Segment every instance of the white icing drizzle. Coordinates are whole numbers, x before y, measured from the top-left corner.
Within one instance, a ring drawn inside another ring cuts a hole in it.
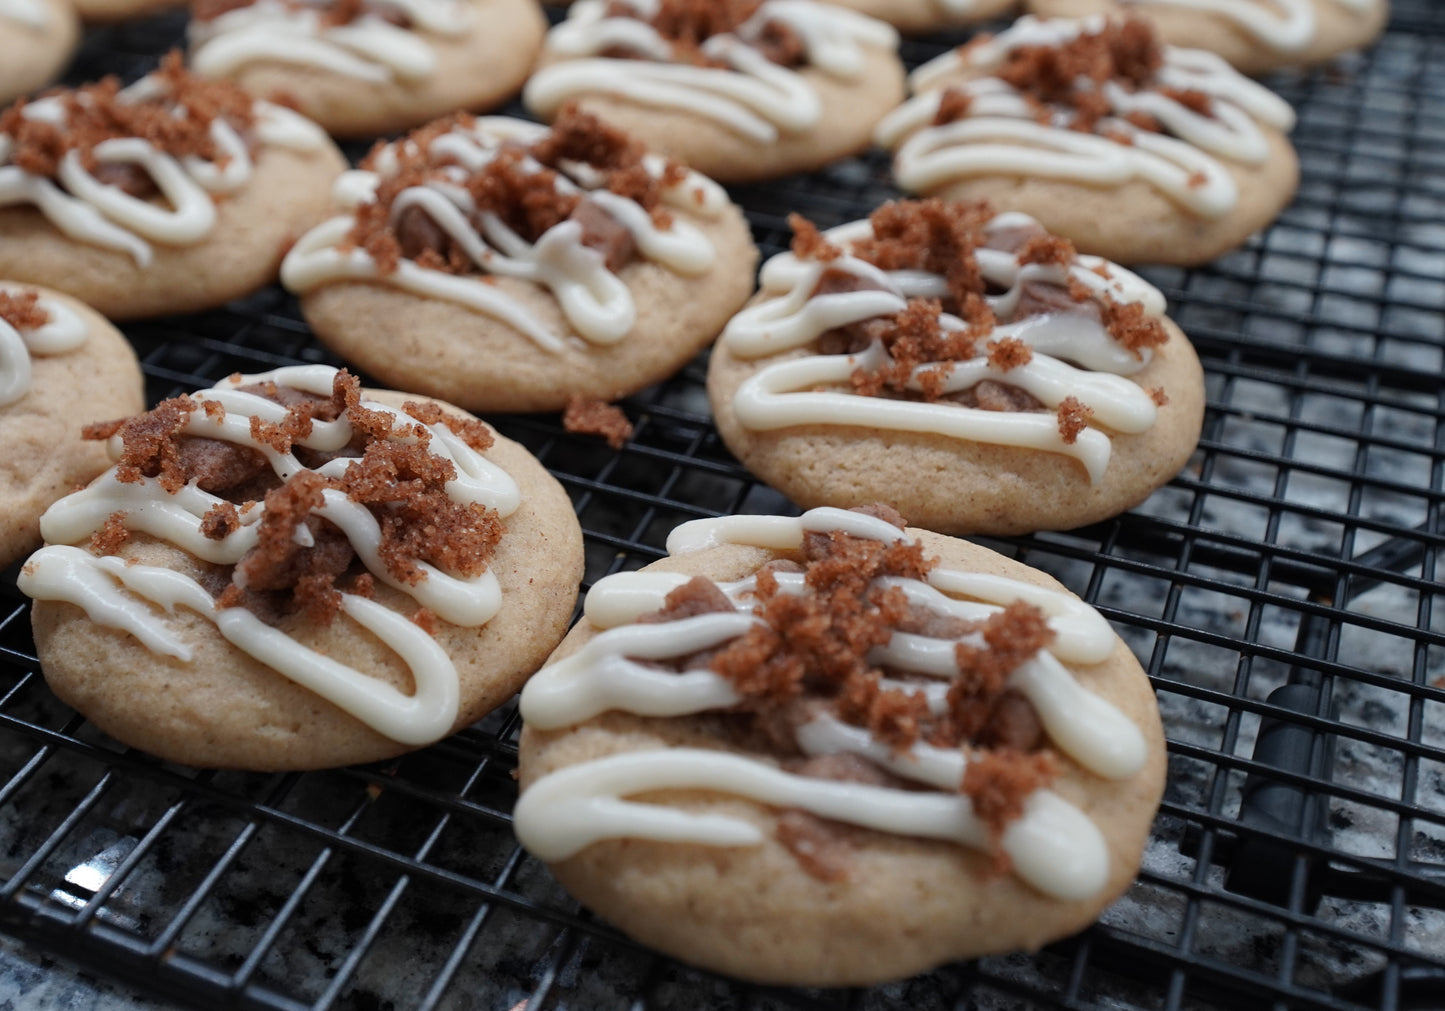
[[[16,402],[30,389],[32,373],[31,355],[61,355],[81,346],[87,339],[88,329],[84,320],[68,306],[57,300],[42,296],[36,304],[49,317],[45,323],[35,329],[18,329],[0,317],[0,409]],[[0,282],[0,291],[17,295],[26,289],[17,285]]]
[[[810,756],[852,752],[901,776],[946,793],[906,791],[790,775],[759,759],[718,751],[685,748],[618,754],[573,765],[543,777],[525,790],[515,810],[515,827],[522,844],[546,861],[566,859],[597,840],[627,837],[728,846],[757,845],[763,835],[750,823],[725,816],[701,816],[624,798],[660,789],[708,789],[887,832],[936,838],[984,849],[990,842],[967,797],[955,793],[967,766],[964,751],[921,744],[897,752],[861,729],[820,711],[798,729],[798,744]],[[529,725],[542,730],[566,727],[613,709],[651,717],[679,716],[732,707],[740,698],[727,680],[706,667],[674,673],[638,662],[678,657],[721,646],[761,620],[752,614],[757,577],[719,585],[738,610],[660,623],[633,624],[638,615],[660,608],[667,593],[688,579],[679,573],[621,573],[599,581],[587,596],[586,617],[602,629],[578,651],[540,671],[522,691],[521,712]],[[1016,599],[1042,607],[1059,638],[1014,670],[1007,684],[1029,698],[1053,743],[1088,770],[1107,779],[1123,780],[1141,770],[1148,754],[1140,729],[1114,705],[1080,685],[1058,658],[1097,663],[1113,653],[1117,640],[1101,616],[1077,598],[1004,577],[939,569],[926,582],[888,577],[914,600],[947,614],[982,620]],[[1108,878],[1108,855],[1098,828],[1076,808],[1051,791],[1039,789],[1027,798],[1024,815],[1004,831],[1002,845],[1019,877],[1049,895],[1065,899],[1092,896]],[[800,546],[806,532],[841,531],[893,541],[910,539],[885,521],[846,510],[820,507],[796,518],[736,516],[683,524],[668,541],[673,554],[729,543],[784,551]],[[946,705],[947,681],[958,673],[954,647],[960,642],[982,644],[979,632],[952,641],[895,633],[891,642],[868,659],[939,680],[923,686],[936,710]],[[782,592],[804,593],[802,574],[778,573]],[[919,684],[888,683],[917,691]]]
[[[428,183],[403,190],[391,207],[392,221],[409,207],[423,207],[434,223],[458,243],[482,274],[526,280],[551,291],[567,321],[588,344],[611,345],[623,339],[636,323],[636,307],[628,286],[607,268],[603,254],[582,244],[582,227],[575,221],[562,221],[529,244],[492,213],[484,215],[479,227],[474,217],[476,209],[462,182],[493,159],[505,142],[531,143],[547,132],[545,126],[493,116],[477,120],[473,130],[460,125],[431,144],[432,159],[451,159]],[[518,300],[481,277],[452,275],[402,259],[393,272],[382,275],[368,252],[345,241],[355,222],[355,213],[336,217],[307,233],[286,256],[280,273],[284,286],[303,294],[329,283],[347,280],[378,280],[414,294],[447,300],[504,322],[547,350],[560,352],[568,342]],[[583,193],[630,233],[641,256],[681,275],[698,276],[711,268],[716,254],[711,240],[678,214],[662,228],[640,204],[605,190],[600,174],[590,166],[566,162],[558,172],[558,189]],[[715,220],[730,203],[724,190],[701,175],[690,171],[682,181],[663,190],[663,203],[673,209]],[[333,195],[339,204],[350,209],[372,200],[380,179],[398,165],[394,147],[380,157],[376,172],[349,172],[339,179]],[[650,155],[643,164],[660,178],[666,162]]]
[[[1101,323],[1074,313],[1037,315],[997,326],[989,339],[1016,338],[1032,349],[1030,362],[1004,371],[988,363],[986,341],[979,339],[975,358],[950,364],[943,391],[967,390],[986,378],[1021,387],[1052,410],[1071,395],[1092,411],[1091,423],[1072,443],[1064,442],[1054,413],[990,411],[956,404],[861,396],[852,391],[848,379],[858,367],[874,371],[888,362],[887,352],[877,343],[857,354],[792,357],[767,364],[742,383],[732,401],[739,423],[752,430],[771,430],[805,424],[852,425],[901,431],[938,433],[956,439],[1054,452],[1078,459],[1094,483],[1103,477],[1112,454],[1109,431],[1134,435],[1149,430],[1158,412],[1150,395],[1127,377],[1152,361],[1152,350],[1142,348],[1138,357],[1117,343]],[[765,263],[760,284],[773,297],[744,309],[730,321],[720,339],[730,354],[741,359],[765,358],[802,348],[830,329],[903,311],[909,297],[939,297],[947,292],[942,277],[915,271],[885,272],[849,254],[825,263],[783,253]],[[1036,281],[1062,285],[1074,280],[1096,296],[1141,305],[1148,318],[1163,317],[1164,296],[1133,273],[1109,263],[1107,279],[1092,269],[1105,261],[1081,255],[1067,270],[1056,265],[1020,264],[1015,254],[980,247],[975,253],[984,279],[1007,290],[986,298],[997,315],[1009,316],[1017,305],[1025,282]],[[813,294],[826,270],[848,272],[883,289]],[[827,239],[842,249],[872,233],[866,219],[828,231]],[[994,216],[988,230],[1038,225],[1032,218],[1015,212]],[[963,321],[946,314],[939,318],[945,330],[963,330]],[[917,376],[941,363],[926,363],[916,369],[909,389],[922,389]]]
[[[449,733],[458,713],[458,678],[450,657],[432,637],[410,619],[362,596],[341,593],[341,611],[396,653],[414,676],[415,693],[407,695],[309,648],[241,607],[221,608],[197,581],[177,571],[94,555],[74,545],[101,528],[112,514],[121,513],[128,530],[147,533],[207,562],[234,566],[256,545],[264,507],[257,504],[240,513],[241,525],[220,541],[201,534],[201,518],[223,500],[190,483],[172,495],[154,478],[122,483],[113,468],[87,488],[58,501],[40,519],[47,544],[24,564],[18,586],[34,599],[66,601],[84,609],[93,622],[125,631],[155,652],[189,662],[193,654],[164,619],[182,606],[213,622],[222,636],[243,652],[325,698],[384,735],[402,743],[420,746]],[[490,621],[502,604],[499,583],[491,571],[463,580],[420,562],[424,577],[414,585],[398,580],[378,557],[382,533],[369,509],[335,489],[326,489],[323,505],[311,511],[342,530],[370,574],[453,624],[474,628]],[[199,409],[188,414],[184,433],[228,442],[260,452],[282,481],[305,469],[292,452],[283,453],[251,436],[251,419],[279,423],[288,409],[236,387],[269,381],[301,391],[329,397],[336,369],[319,365],[289,367],[254,376],[237,376],[191,396],[199,402],[218,402],[226,412],[216,419]],[[507,517],[521,505],[516,482],[441,423],[424,427],[431,433],[430,451],[454,464],[457,474],[445,491],[455,503],[480,503]],[[345,415],[332,422],[314,422],[312,433],[295,443],[322,452],[342,450],[352,438],[353,430]],[[316,471],[325,476],[340,476],[354,460],[340,456]],[[363,406],[418,425],[397,409],[364,399]],[[242,572],[232,576],[244,588]]]
[[[1282,52],[1293,52],[1305,49],[1314,41],[1317,31],[1316,0],[1119,0],[1123,4],[1145,6],[1164,6],[1194,9],[1217,15],[1227,20],[1260,42]],[[1329,0],[1337,5],[1356,13],[1362,13],[1371,9],[1377,0]]]
[[[233,9],[210,21],[192,20],[188,30],[192,51],[191,63],[196,72],[211,77],[228,76],[244,66],[264,61],[308,66],[367,81],[416,81],[435,74],[437,57],[425,36],[457,37],[465,34],[475,22],[475,8],[465,0],[386,0],[384,6],[405,16],[412,27],[403,28],[391,23],[374,10],[368,10],[347,24],[327,24],[328,5],[274,0],[259,0],[251,5]]]
[[[102,183],[85,167],[77,150],[68,151],[60,162],[57,181],[28,172],[9,162],[16,143],[8,134],[0,134],[0,206],[33,205],[60,231],[76,241],[129,254],[140,267],[148,266],[155,256],[151,243],[181,247],[205,240],[216,222],[215,197],[235,193],[248,184],[255,168],[245,143],[236,129],[219,116],[211,122],[210,133],[225,161],[208,161],[191,155],[178,159],[140,138],[114,138],[97,144],[93,153],[99,163],[138,165],[148,173],[167,202],[162,204],[128,195],[119,188]],[[288,109],[258,100],[253,108],[256,119],[252,134],[256,143],[304,151],[320,150],[330,142],[321,128]],[[65,126],[66,116],[62,95],[34,100],[23,107],[24,118]],[[165,99],[167,85],[157,74],[136,81],[120,93],[120,102],[138,102]]]
[[[864,48],[891,50],[899,44],[896,31],[885,23],[845,9],[805,0],[768,0],[735,32],[711,36],[700,45],[703,53],[729,65],[723,69],[672,63],[674,47],[645,21],[657,10],[653,0],[625,0],[635,13],[632,17],[607,16],[608,0],[581,0],[570,7],[568,19],[549,32],[545,51],[562,59],[536,73],[527,83],[523,96],[528,108],[547,118],[568,101],[587,94],[609,94],[654,107],[682,110],[711,120],[745,137],[768,144],[782,135],[806,132],[818,123],[822,109],[815,89],[797,72],[770,62],[753,45],[768,22],[782,24],[796,33],[804,46],[806,62],[831,77],[855,81],[864,68]],[[615,46],[647,55],[643,60],[603,58],[597,55]]]
[[[50,22],[50,13],[46,4],[40,0],[0,0],[0,18],[12,21],[36,30],[44,29]]]
[[[874,131],[878,144],[895,149],[894,175],[904,190],[927,191],[960,179],[996,174],[1051,178],[1098,185],[1121,185],[1133,179],[1144,181],[1192,213],[1208,219],[1226,215],[1238,204],[1238,188],[1223,161],[1255,166],[1268,159],[1269,145],[1259,123],[1287,132],[1294,124],[1294,112],[1282,99],[1232,69],[1220,56],[1200,50],[1162,47],[1164,62],[1156,76],[1157,88],[1199,91],[1210,96],[1213,116],[1203,116],[1156,89],[1131,92],[1111,80],[1101,89],[1114,115],[1100,120],[1098,130],[1129,138],[1128,143],[1070,129],[1073,113],[1055,109],[1048,124],[1035,121],[1036,111],[1019,91],[995,76],[962,80],[962,75],[1000,66],[1012,51],[1023,46],[1057,46],[1104,28],[1102,15],[1073,21],[1043,21],[1027,15],[986,43],[963,51],[953,50],[916,69],[909,81],[916,95],[886,117]],[[952,85],[970,98],[964,117],[942,125],[932,125],[946,87]],[[1160,123],[1165,133],[1142,130],[1122,118],[1132,112],[1147,113]]]

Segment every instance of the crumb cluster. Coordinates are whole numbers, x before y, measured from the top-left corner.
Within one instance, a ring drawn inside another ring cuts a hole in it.
[[[423,562],[465,579],[484,572],[503,531],[496,513],[475,503],[456,503],[446,493],[446,484],[457,477],[456,465],[429,449],[433,436],[426,426],[442,423],[478,452],[491,445],[492,433],[481,422],[448,414],[432,403],[406,403],[407,421],[362,405],[360,381],[345,371],[337,373],[330,397],[318,397],[266,382],[240,388],[288,408],[283,419],[274,423],[251,418],[251,437],[279,453],[293,453],[307,467],[282,483],[263,455],[250,447],[187,434],[189,419],[199,409],[218,420],[225,415],[220,403],[184,397],[168,399],[139,417],[88,426],[85,438],[121,438],[116,477],[125,484],[153,478],[172,495],[190,483],[223,499],[201,519],[202,535],[220,541],[240,528],[243,515],[263,502],[257,545],[238,562],[217,601],[222,606],[246,606],[270,621],[300,610],[310,622],[329,623],[340,608],[340,584],[369,596],[372,583],[346,534],[318,514],[328,492],[337,492],[369,509],[380,529],[379,558],[392,578],[412,586],[426,578]],[[320,453],[300,445],[317,422],[332,422],[344,416],[355,432],[350,444],[338,453]],[[91,539],[93,551],[112,554],[127,537],[122,516],[116,515]],[[338,477],[324,477],[313,469],[339,456],[353,460]]]
[[[620,408],[601,400],[575,395],[567,402],[563,415],[563,425],[565,430],[572,433],[596,435],[603,437],[611,448],[620,449],[633,434],[633,425]]]
[[[0,320],[19,331],[33,331],[45,325],[49,320],[49,313],[39,305],[39,295],[33,291],[12,292],[0,290]]]

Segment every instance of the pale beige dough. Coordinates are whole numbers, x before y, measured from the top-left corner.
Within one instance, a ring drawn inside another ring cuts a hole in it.
[[[454,37],[418,31],[417,35],[433,49],[437,62],[436,72],[421,80],[372,82],[319,68],[275,61],[259,62],[240,67],[227,77],[260,98],[290,97],[301,111],[337,137],[367,137],[404,130],[457,110],[484,111],[500,105],[520,88],[533,64],[546,29],[546,20],[535,0],[473,0],[474,25],[466,35]]]
[[[154,260],[143,268],[127,253],[78,242],[61,233],[33,206],[16,206],[0,209],[0,277],[53,287],[78,297],[112,319],[127,319],[194,311],[220,305],[275,281],[283,255],[303,233],[326,217],[332,182],[348,166],[339,150],[329,143],[315,151],[295,151],[270,145],[259,149],[251,179],[241,191],[217,201],[217,221],[205,240],[190,246],[166,246],[152,242]]]
[[[81,440],[80,433],[87,424],[132,415],[144,410],[144,383],[136,357],[128,341],[97,312],[58,292],[41,290],[42,296],[64,304],[84,319],[88,332],[85,344],[65,354],[31,356],[32,379],[29,391],[16,402],[0,407],[0,539],[0,570],[40,546],[39,517],[51,503],[100,474],[110,463],[103,443]]]
[[[45,0],[47,23],[38,29],[0,16],[0,67],[0,107],[16,98],[36,91],[50,83],[61,74],[75,49],[79,38],[79,20],[70,0]]]
[[[1192,346],[1172,322],[1166,321],[1170,341],[1156,350],[1151,364],[1128,378],[1146,390],[1161,386],[1169,400],[1150,429],[1138,435],[1111,434],[1113,453],[1101,481],[1092,484],[1081,463],[1062,454],[959,440],[932,433],[911,433],[870,427],[861,415],[857,425],[803,425],[762,432],[743,428],[732,405],[738,387],[765,365],[809,355],[806,349],[748,362],[732,357],[723,344],[713,350],[706,384],[720,436],[746,468],[804,508],[826,505],[846,508],[885,501],[919,526],[948,533],[1009,535],[1041,530],[1070,529],[1109,518],[1137,505],[1178,472],[1197,446],[1204,408],[1203,372]]]
[[[888,22],[908,33],[924,33],[954,26],[971,24],[1003,15],[1017,5],[1015,0],[973,0],[966,11],[956,12],[948,10],[940,0],[824,0]]]
[[[627,839],[596,842],[572,858],[549,865],[557,878],[579,901],[639,941],[691,964],[757,982],[811,986],[864,985],[908,976],[953,959],[1041,946],[1085,927],[1133,881],[1163,787],[1166,759],[1161,725],[1151,686],[1122,640],[1107,661],[1073,669],[1081,684],[1112,702],[1141,729],[1148,744],[1148,762],[1138,774],[1117,783],[1092,776],[1067,759],[1053,789],[1083,810],[1105,836],[1111,858],[1108,883],[1096,896],[1075,902],[1051,899],[1010,875],[990,871],[990,857],[962,846],[859,829],[848,878],[828,884],[807,874],[775,837],[776,811],[732,796],[699,791],[646,794],[633,798],[745,819],[763,831],[763,845],[728,848]],[[570,728],[546,732],[523,729],[518,772],[523,791],[546,773],[604,755],[682,746],[738,751],[709,732],[704,718],[648,719],[612,712]],[[1047,575],[975,545],[910,528],[910,532],[943,567],[998,574],[1061,590]],[[742,579],[775,555],[758,549],[725,546],[647,566],[726,580]],[[577,650],[597,632],[584,618],[553,656],[554,661]]]
[[[168,627],[195,651],[190,663],[150,651],[125,632],[95,624],[74,604],[41,601],[34,603],[32,617],[42,670],[54,693],[116,739],[171,761],[198,766],[268,770],[322,768],[384,759],[415,749],[384,737],[315,694],[247,656],[224,640],[211,622],[182,607],[166,619]],[[507,471],[521,488],[521,507],[505,521],[505,532],[489,565],[502,589],[502,609],[482,628],[458,627],[438,619],[435,637],[452,659],[459,674],[461,706],[453,730],[464,728],[509,698],[538,666],[566,629],[575,601],[583,563],[581,532],[566,492],[523,447],[500,436],[484,456]],[[407,692],[412,678],[398,657],[342,614],[328,627],[311,626],[299,615],[291,615],[279,626],[305,645]],[[193,556],[144,535],[132,535],[119,555],[197,576],[204,568]],[[375,599],[408,616],[418,611],[416,601],[376,581]],[[408,396],[367,392],[399,406]]]
[[[822,110],[819,122],[805,133],[781,134],[775,142],[756,141],[696,113],[659,107],[606,94],[585,95],[577,100],[580,107],[642,139],[650,149],[677,158],[705,175],[727,183],[755,182],[816,169],[867,149],[874,125],[903,99],[905,91],[904,68],[895,52],[862,46],[864,69],[859,77],[849,80],[837,79],[809,66],[798,72],[817,92]],[[544,53],[541,67],[558,61]],[[618,61],[618,75],[624,74],[627,61]],[[530,111],[548,118],[543,112],[534,108]]]
[[[413,295],[378,282],[333,282],[303,297],[302,312],[319,338],[343,358],[390,385],[445,399],[472,410],[517,412],[561,409],[574,394],[611,401],[672,375],[712,340],[751,292],[757,252],[742,214],[730,204],[716,220],[673,210],[705,234],[714,245],[717,260],[705,274],[693,277],[676,274],[659,264],[635,258],[618,272],[633,296],[638,318],[632,330],[615,345],[592,345],[574,334],[549,290],[520,279],[496,277],[497,288],[518,300],[553,332],[568,335],[565,349],[550,352],[505,323],[452,302]]]
[[[1346,51],[1368,45],[1380,34],[1388,18],[1387,0],[1375,0],[1365,12],[1356,12],[1332,0],[1312,0],[1318,25],[1312,42],[1302,51],[1286,52],[1266,44],[1231,21],[1212,12],[1145,2],[1123,4],[1112,0],[1026,0],[1029,11],[1041,16],[1076,17],[1098,13],[1138,16],[1152,22],[1164,43],[1216,52],[1245,74],[1261,74],[1280,67],[1321,63]],[[1261,7],[1273,13],[1273,6],[1260,2]]]

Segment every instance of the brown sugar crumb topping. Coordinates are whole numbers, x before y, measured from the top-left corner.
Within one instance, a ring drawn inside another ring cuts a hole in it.
[[[900,589],[875,584],[881,576],[924,579],[938,561],[924,557],[920,543],[886,543],[835,531],[805,534],[800,565],[786,558],[757,570],[754,613],[761,621],[745,634],[705,656],[707,666],[727,679],[742,699],[737,712],[752,720],[765,746],[776,750],[785,766],[801,774],[864,781],[891,781],[889,774],[857,756],[798,759],[795,730],[825,707],[846,723],[867,728],[874,738],[900,752],[923,740],[936,747],[968,749],[971,778],[960,784],[991,829],[1018,815],[1027,794],[1056,774],[1051,756],[1038,757],[1044,734],[1028,699],[1007,687],[1008,674],[1055,639],[1042,611],[1027,603],[1015,601],[983,622],[970,622],[912,605]],[[950,687],[947,712],[932,713],[921,690],[883,685],[890,673],[869,663],[869,650],[889,642],[894,632],[905,631],[939,638],[966,639],[955,646],[960,671]],[[733,612],[735,606],[716,584],[700,575],[670,593],[662,610],[638,619],[642,623],[678,620],[712,612]],[[831,874],[839,868],[808,867],[829,840],[811,821],[780,830],[798,838],[782,839],[810,873]],[[801,569],[808,593],[783,591],[776,572]],[[841,758],[862,769],[842,772],[809,768]],[[893,510],[862,510],[893,522]],[[682,660],[678,670],[698,667],[697,656]]]
[[[1070,111],[1069,128],[1084,132],[1097,132],[1123,143],[1131,143],[1125,133],[1112,128],[1100,128],[1100,121],[1112,113],[1101,86],[1110,81],[1132,92],[1151,87],[1163,62],[1162,50],[1150,26],[1142,20],[1111,21],[1096,32],[1082,34],[1060,45],[1024,45],[1011,50],[994,75],[1019,91],[1035,108],[1035,119],[1048,126],[1054,121],[1050,106]],[[1213,116],[1211,96],[1198,90],[1163,87],[1155,90],[1200,116]],[[965,93],[950,88],[941,98],[933,125],[942,125],[967,116],[969,107]],[[1141,130],[1161,133],[1162,127],[1156,118],[1136,110],[1119,117]],[[967,61],[971,47],[966,45],[961,51]]]
[[[917,376],[924,399],[936,400],[942,397],[949,372],[948,362],[966,360],[973,356],[977,337],[992,329],[992,313],[985,319],[974,320],[963,330],[945,331],[940,322],[941,306],[936,300],[910,299],[903,311],[885,319],[884,324],[877,328],[876,338],[881,341],[890,359],[872,371],[859,367],[850,378],[855,392],[868,396],[877,396],[884,393],[907,394],[909,382],[920,365],[938,363],[919,372]]]
[[[788,218],[788,224],[794,235],[791,245],[791,251],[795,257],[822,262],[831,262],[843,256],[843,250],[828,241],[814,224],[798,213],[791,213]]]
[[[408,404],[408,410],[427,419],[405,420],[362,405],[360,381],[343,370],[336,375],[330,397],[316,397],[267,383],[241,388],[273,400],[288,408],[282,421],[251,426],[253,436],[277,450],[315,458],[317,466],[327,458],[296,444],[317,420],[333,421],[345,413],[355,433],[343,455],[354,459],[337,478],[304,469],[282,484],[259,455],[247,447],[186,435],[183,428],[199,403],[191,398],[168,399],[140,418],[91,426],[87,438],[121,437],[123,449],[116,476],[127,483],[155,477],[172,494],[192,480],[207,491],[245,490],[265,500],[265,510],[257,526],[258,544],[236,564],[237,582],[222,598],[222,606],[247,606],[262,612],[268,605],[256,595],[290,591],[290,609],[302,611],[310,622],[332,621],[341,603],[336,582],[359,564],[354,550],[340,529],[313,513],[331,490],[367,507],[380,529],[379,558],[393,578],[413,586],[425,577],[424,562],[466,579],[483,573],[504,530],[496,513],[476,503],[456,503],[446,493],[446,484],[457,477],[455,464],[430,450],[432,418],[443,421],[473,448],[486,449],[492,433],[478,422],[447,417],[431,404]],[[202,535],[219,541],[241,526],[241,514],[233,501],[213,505],[201,521]],[[355,572],[355,584],[369,594],[372,581]]]
[[[563,417],[564,430],[572,433],[598,435],[604,437],[611,448],[621,449],[634,432],[633,426],[621,409],[602,400],[575,395],[567,402]]]
[[[425,425],[434,426],[440,423],[457,435],[472,449],[478,452],[484,452],[494,444],[495,438],[489,426],[477,419],[446,412],[433,402],[406,401],[402,406],[405,413]]]
[[[1170,401],[1163,387],[1152,387],[1146,391],[1155,404],[1160,407],[1167,406]]]
[[[0,131],[15,142],[8,161],[33,175],[55,178],[62,158],[72,150],[78,152],[87,170],[96,171],[101,168],[94,155],[95,148],[108,139],[137,137],[146,140],[158,150],[178,158],[194,156],[224,164],[226,157],[215,145],[210,126],[220,116],[244,135],[254,123],[253,98],[233,83],[194,77],[185,69],[179,51],[170,52],[155,73],[164,85],[161,96],[138,101],[120,101],[121,82],[113,76],[77,89],[55,93],[65,107],[66,123],[62,126],[27,118],[23,113],[28,101],[21,99],[0,113]]]
[[[952,302],[965,312],[969,301],[981,300],[986,286],[978,265],[975,250],[986,243],[985,226],[994,216],[993,209],[984,201],[949,201],[931,198],[923,200],[896,201],[885,204],[870,215],[873,237],[853,243],[852,254],[885,271],[910,269],[926,271],[943,277],[948,286]]]
[[[103,526],[92,534],[89,544],[90,551],[99,556],[115,554],[128,538],[129,533],[125,526],[125,517],[123,512],[114,512],[108,516]]]
[[[240,515],[235,504],[223,501],[215,505],[203,516],[200,528],[202,535],[211,540],[222,540],[241,527]]]
[[[1031,237],[1017,254],[1020,265],[1035,264],[1049,264],[1061,266],[1067,266],[1073,263],[1077,255],[1074,245],[1070,240],[1049,234]]]
[[[1019,338],[1007,337],[988,342],[988,363],[994,368],[1005,371],[1025,365],[1032,360],[1032,349]]]
[[[583,193],[570,192],[559,186],[558,166],[564,162],[585,164],[601,175],[603,189],[643,206],[659,229],[672,227],[672,215],[663,205],[663,193],[687,179],[687,168],[668,159],[660,173],[654,175],[645,162],[646,149],[639,142],[568,103],[559,114],[550,131],[529,147],[507,142],[487,164],[460,182],[476,206],[470,223],[480,230],[481,216],[492,213],[527,242],[535,242],[542,234],[566,220],[580,223],[582,244],[602,252],[608,268],[615,272],[633,258],[636,248],[630,232]],[[373,200],[358,207],[346,244],[365,250],[381,275],[393,273],[404,258],[426,268],[459,275],[483,273],[471,256],[420,207],[411,207],[393,219],[392,206],[401,192],[441,178],[446,165],[433,158],[430,144],[453,129],[473,130],[476,118],[461,113],[418,130],[394,146],[398,167],[380,180]],[[363,161],[363,167],[376,167],[378,148]]]
[[[970,752],[961,790],[972,802],[974,812],[988,827],[992,838],[997,842],[1008,825],[1022,814],[1024,801],[1030,793],[1052,781],[1059,774],[1059,764],[1054,755],[1048,751],[1027,753],[1006,749]],[[996,870],[1008,870],[1008,856],[996,845],[993,852]]]
[[[1093,410],[1074,397],[1070,396],[1063,399],[1057,407],[1058,429],[1063,442],[1072,445],[1077,441],[1079,435],[1087,426],[1088,421],[1093,415]]]
[[[24,291],[17,293],[0,290],[0,320],[19,331],[32,331],[44,326],[50,319],[49,313],[39,305],[39,295],[33,291]]]

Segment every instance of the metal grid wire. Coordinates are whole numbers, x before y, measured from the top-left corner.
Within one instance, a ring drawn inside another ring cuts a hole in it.
[[[656,957],[580,910],[514,842],[510,829],[517,720],[513,705],[449,740],[392,763],[300,775],[198,771],[167,765],[107,740],[48,694],[36,666],[26,607],[9,572],[0,577],[0,929],[106,974],[192,1005],[267,1008],[882,1008],[886,1007],[1369,1008],[1440,1007],[1445,1000],[1445,615],[1436,581],[1445,472],[1445,13],[1431,0],[1396,0],[1392,29],[1374,50],[1319,72],[1271,80],[1298,109],[1303,186],[1277,225],[1204,270],[1150,270],[1206,361],[1209,406],[1201,448],[1183,474],[1134,513],[1089,529],[993,545],[1057,575],[1104,611],[1148,665],[1169,736],[1170,782],[1137,885],[1088,932],[1036,954],[986,958],[871,991],[791,991],[742,985]],[[656,558],[672,525],[697,516],[788,508],[732,461],[710,425],[699,360],[676,378],[625,402],[637,434],[621,452],[562,432],[554,415],[503,419],[498,427],[531,448],[568,488],[587,536],[587,581]],[[275,288],[216,312],[131,326],[154,400],[239,372],[330,359],[308,335],[293,301]],[[854,218],[892,194],[877,154],[781,184],[737,190],[766,256],[784,245],[786,212],[802,209],[823,226]],[[93,33],[72,77],[142,73],[180,33],[180,18]],[[942,42],[905,46],[910,63],[942,51]]]

